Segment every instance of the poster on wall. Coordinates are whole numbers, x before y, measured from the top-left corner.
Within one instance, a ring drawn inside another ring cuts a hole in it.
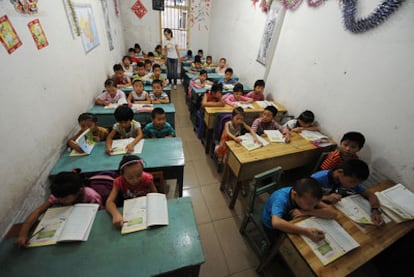
[[[65,11],[66,15],[69,25],[71,33],[73,39],[75,39],[76,36],[80,36],[80,30],[76,16],[74,9],[73,4],[71,0],[63,0],[63,4]]]
[[[108,0],[101,0],[103,11],[105,23],[105,25],[107,37],[109,49],[111,52],[114,48],[112,36],[110,23],[110,19],[108,7]]]
[[[23,44],[16,32],[13,26],[6,15],[5,15],[1,17],[0,18],[0,39],[2,43],[10,55],[12,53]]]
[[[209,13],[211,2],[211,0],[192,0],[191,4],[191,8],[190,19],[191,27],[197,26],[199,31],[202,29],[204,29],[208,31],[208,24]]]
[[[37,4],[38,0],[10,0],[10,1],[15,8],[17,12],[27,15],[34,15],[38,13],[38,8]]]
[[[278,39],[274,35],[277,26],[282,23],[283,17],[283,10],[281,5],[278,1],[274,1],[271,5],[266,19],[265,26],[261,42],[259,48],[257,59],[258,62],[266,66],[266,62],[268,55],[269,48],[273,40]]]
[[[147,10],[146,8],[142,3],[140,0],[137,0],[133,6],[132,5],[131,9],[136,15],[140,20],[147,12]]]
[[[48,42],[42,27],[39,21],[39,19],[36,19],[28,23],[28,26],[33,38],[38,50],[39,50],[47,46],[48,46]]]
[[[81,36],[83,45],[86,53],[90,52],[93,49],[99,45],[99,39],[92,7],[91,5],[79,5],[75,4],[74,7],[75,12],[81,32]]]

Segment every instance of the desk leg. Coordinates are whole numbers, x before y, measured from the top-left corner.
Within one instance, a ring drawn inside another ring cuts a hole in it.
[[[228,181],[229,175],[229,167],[226,162],[223,161],[223,166],[224,166],[222,178],[220,186],[220,190],[223,191],[225,190],[226,185]]]
[[[177,183],[179,191],[179,197],[182,197],[183,195],[183,179],[184,171],[184,167],[182,167],[178,169]]]
[[[212,137],[213,129],[211,129],[207,128],[205,143],[205,153],[207,154],[209,153],[211,141]]]
[[[231,200],[229,204],[229,208],[232,209],[233,209],[239,193],[241,186],[242,186],[242,182],[237,180],[234,188],[233,193]]]

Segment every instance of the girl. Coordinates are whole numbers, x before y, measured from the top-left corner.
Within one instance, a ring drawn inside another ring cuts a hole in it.
[[[155,57],[159,57],[162,58],[163,56],[162,48],[161,45],[157,45],[155,48],[154,55]]]
[[[124,70],[124,74],[130,77],[133,75],[133,66],[131,60],[132,59],[128,56],[124,56],[122,60],[122,66]]]
[[[116,82],[112,79],[107,79],[104,84],[105,88],[105,89],[104,93],[101,93],[96,99],[95,103],[98,105],[107,106],[111,104],[123,104],[127,103],[126,98],[124,92],[123,92],[117,88]]]
[[[201,105],[203,107],[223,107],[226,105],[225,104],[222,98],[222,92],[223,86],[220,84],[213,84],[211,91],[204,93]]]
[[[191,94],[192,88],[199,88],[197,89],[206,88],[206,89],[211,88],[211,87],[213,83],[209,80],[207,80],[207,71],[205,70],[201,70],[199,76],[194,78],[190,81],[190,85],[188,88],[188,94],[191,99]]]
[[[220,64],[216,67],[215,72],[218,74],[224,75],[227,68],[226,61],[226,59],[224,58],[220,58],[219,63]]]
[[[287,127],[290,131],[294,132],[299,133],[304,130],[315,131],[319,131],[319,129],[314,121],[315,117],[312,111],[306,110],[300,114],[298,118],[290,120],[283,125],[283,127]]]
[[[178,45],[173,36],[172,30],[168,28],[165,28],[164,31],[165,40],[164,43],[164,48],[165,48],[164,52],[167,58],[167,75],[169,83],[173,84],[174,81],[174,89],[178,88],[177,87],[177,79],[178,73],[177,75],[178,67],[178,60],[181,59],[179,51]]]
[[[82,180],[79,174],[74,172],[61,172],[52,178],[52,182],[50,188],[51,194],[46,202],[45,202],[31,213],[26,219],[21,228],[16,244],[19,246],[27,246],[29,239],[28,235],[31,228],[37,220],[47,209],[53,205],[65,205],[63,206],[72,205],[78,203],[98,203],[101,210],[102,208],[102,198],[96,191],[89,187],[84,187]]]
[[[134,89],[128,96],[128,105],[131,107],[133,103],[146,104],[150,104],[151,100],[148,92],[144,90],[144,86],[143,81],[139,78],[137,78],[133,80],[133,89]]]
[[[115,179],[111,193],[110,193],[106,202],[106,209],[112,216],[112,223],[118,227],[122,227],[124,223],[123,218],[117,207],[116,202],[120,202],[119,204],[123,205],[123,200],[143,196],[151,192],[158,192],[153,182],[153,176],[150,174],[143,171],[143,161],[140,157],[133,155],[125,155],[119,165],[119,169],[121,176]]]
[[[252,103],[253,101],[254,100],[248,97],[244,96],[243,95],[243,85],[239,83],[235,85],[233,89],[233,93],[229,93],[222,98],[224,98],[224,102],[228,105],[237,107],[239,103],[243,104]]]

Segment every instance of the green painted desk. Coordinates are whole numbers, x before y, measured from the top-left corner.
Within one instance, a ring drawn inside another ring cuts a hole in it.
[[[141,154],[136,154],[144,160],[145,171],[150,172],[159,171],[163,171],[164,179],[177,179],[177,184],[179,195],[179,197],[182,197],[183,187],[183,178],[185,161],[182,142],[181,138],[162,138],[158,139],[145,139],[143,149]],[[97,142],[90,155],[75,157],[69,156],[69,152],[65,151],[61,156],[55,165],[50,174],[55,175],[62,171],[70,171],[74,168],[80,168],[85,173],[93,173],[105,170],[118,170],[119,164],[123,156],[124,155],[116,155],[110,156],[105,153],[105,142]]]
[[[0,260],[1,276],[13,277],[18,276],[98,276],[102,277],[109,276],[154,276],[174,271],[175,276],[198,276],[200,267],[205,261],[191,202],[191,197],[168,199],[169,225],[123,235],[112,224],[110,215],[105,211],[98,211],[87,242],[68,242],[50,246],[25,249],[18,249],[14,244],[15,238],[4,239],[0,245]]]
[[[203,67],[202,69],[207,71],[207,73],[215,73],[215,68],[207,67]],[[183,66],[184,71],[187,72],[192,68],[191,64],[187,66]]]
[[[98,125],[106,127],[112,127],[116,121],[114,115],[114,109],[105,109],[104,106],[95,105],[87,112],[94,114],[98,117]],[[174,128],[175,124],[175,107],[173,103],[167,104],[154,104],[154,107],[159,107],[163,108],[166,114],[166,119]],[[139,112],[134,109],[134,119],[138,121],[144,125],[151,121],[151,112]]]

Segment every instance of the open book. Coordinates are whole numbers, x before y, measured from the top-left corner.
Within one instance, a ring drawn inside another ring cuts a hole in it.
[[[154,109],[154,105],[152,104],[134,104],[133,103],[132,108],[139,112],[150,112]]]
[[[254,108],[252,104],[250,103],[235,102],[235,105],[244,109],[252,109]]]
[[[336,220],[330,219],[326,219],[311,217],[297,223],[296,224],[303,227],[312,228],[317,228],[323,230],[325,233],[325,239],[318,242],[314,242],[309,238],[305,236],[301,235],[304,240],[310,247],[318,258],[319,258],[323,265],[326,265],[330,263],[344,255],[353,249],[359,247],[359,244],[344,230],[342,226],[338,224]]]
[[[253,136],[249,133],[247,133],[238,137],[242,139],[243,140],[239,143],[249,151],[265,146],[269,144],[265,139],[260,136],[256,135],[257,139],[261,142],[261,144],[255,143],[253,139]]]
[[[314,145],[318,147],[325,147],[331,145],[333,144],[330,141],[329,143],[328,137],[324,135],[317,131],[302,130],[299,134],[304,138],[309,141]]]
[[[34,247],[50,245],[65,241],[87,241],[94,220],[100,204],[74,204],[76,205],[53,208],[49,208],[44,215],[33,233],[28,246],[30,247]]]
[[[111,155],[115,155],[126,154],[127,152],[126,148],[129,143],[130,143],[135,139],[133,138],[126,138],[128,139],[123,139],[113,140],[112,143],[112,150]],[[141,139],[135,146],[134,148],[134,152],[133,153],[139,154],[143,151],[142,150],[144,143],[144,139]]]
[[[94,138],[92,130],[88,129],[87,129],[80,135],[79,136],[75,141],[83,151],[83,153],[80,153],[73,149],[70,154],[70,156],[80,156],[89,155],[94,147],[96,143],[95,139]]]
[[[144,196],[126,200],[124,202],[123,213],[124,224],[121,231],[121,234],[125,234],[142,230],[146,229],[150,226],[159,225],[169,225],[168,216],[167,200],[165,194],[157,193],[149,193],[145,196]]]
[[[264,132],[267,136],[269,138],[270,142],[275,142],[284,143],[286,142],[284,136],[283,138],[283,134],[278,130],[264,130]]]
[[[380,192],[376,192],[375,194],[378,198],[380,202],[381,208],[391,219],[398,223],[405,221],[414,219],[414,193],[407,189],[403,184],[397,184],[387,189]]]

